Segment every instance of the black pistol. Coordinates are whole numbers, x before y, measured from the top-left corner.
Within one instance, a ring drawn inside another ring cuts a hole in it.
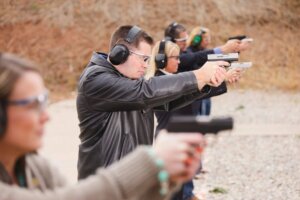
[[[233,118],[229,116],[220,117],[198,116],[173,116],[170,120],[166,128],[168,132],[194,132],[204,134],[211,133],[216,134],[220,131],[227,130],[232,130],[233,128]]]

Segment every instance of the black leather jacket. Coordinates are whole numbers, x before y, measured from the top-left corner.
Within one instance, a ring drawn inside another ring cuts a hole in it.
[[[78,178],[82,179],[95,172],[98,167],[102,166],[106,167],[115,161],[123,157],[139,145],[144,144],[152,144],[154,136],[154,120],[153,107],[165,110],[170,110],[184,106],[205,95],[210,91],[210,87],[205,87],[203,91],[199,92],[196,79],[192,72],[187,72],[176,75],[157,77],[148,80],[140,79],[135,81],[125,77],[116,70],[107,60],[107,55],[99,53],[94,53],[89,64],[80,77],[78,88],[77,105],[78,116],[80,123],[80,137],[81,143],[79,147],[78,172]]]

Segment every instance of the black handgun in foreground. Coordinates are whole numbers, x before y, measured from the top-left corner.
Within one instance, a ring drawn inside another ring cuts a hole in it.
[[[239,54],[237,53],[230,53],[228,54],[209,54],[207,55],[208,61],[226,61],[230,63],[234,61],[238,61],[239,57]]]
[[[175,116],[170,119],[170,120],[167,126],[167,131],[170,132],[197,132],[202,134],[211,133],[216,134],[220,131],[233,129],[233,118],[228,116],[222,117],[197,116]]]

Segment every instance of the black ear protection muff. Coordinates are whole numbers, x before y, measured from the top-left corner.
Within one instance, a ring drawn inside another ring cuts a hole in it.
[[[114,65],[118,65],[123,63],[127,61],[129,54],[130,56],[130,52],[127,46],[123,44],[116,44],[112,49],[109,54],[109,61]],[[135,40],[136,36],[140,33],[141,30],[142,29],[137,26],[133,26],[129,31],[124,41],[130,44]]]
[[[162,69],[165,68],[165,67],[167,63],[167,57],[165,53],[165,47],[166,41],[162,40],[159,45],[159,48],[158,53],[155,57],[155,62],[158,69]]]
[[[4,105],[4,100],[0,99],[0,139],[4,133],[4,132],[6,128],[6,113]],[[0,51],[0,57],[2,60],[2,54]]]
[[[7,119],[6,118],[6,110],[4,102],[0,100],[0,139],[3,136],[4,132],[5,132]]]
[[[194,36],[193,40],[192,41],[192,46],[197,47],[201,43],[203,38],[203,34],[207,33],[206,32],[203,28],[200,28],[200,32]]]
[[[170,41],[175,42],[175,32],[178,25],[178,23],[176,22],[174,22],[170,24],[168,28],[166,33],[165,34],[165,39],[166,41]]]

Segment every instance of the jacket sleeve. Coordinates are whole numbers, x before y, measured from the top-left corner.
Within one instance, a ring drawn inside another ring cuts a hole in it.
[[[0,182],[0,199],[3,200],[68,200],[92,200],[90,199],[99,200],[108,199],[112,200],[129,199],[141,199],[141,197],[146,200],[160,200],[166,198],[159,195],[159,184],[157,177],[158,170],[152,159],[146,152],[145,147],[140,147],[132,153],[120,161],[114,164],[110,167],[106,169],[99,169],[96,174],[86,179],[81,181],[76,186],[62,188],[54,190],[50,190],[43,192],[36,190],[31,190],[25,189],[15,186],[8,185]],[[170,189],[174,190],[174,186]],[[168,195],[171,195],[171,191]]]
[[[225,80],[220,86],[216,87],[211,87],[211,88],[210,92],[203,98],[208,98],[216,96],[223,94],[227,92],[227,86]]]
[[[46,188],[50,188],[53,189],[57,187],[62,187],[67,185],[67,182],[65,178],[59,170],[48,160],[37,154],[33,153],[26,156],[26,173],[28,188],[35,189],[36,187],[36,181],[38,181],[42,190]],[[36,177],[33,180],[32,177]]]
[[[179,72],[191,71],[200,67],[207,61],[207,55],[210,54],[214,54],[213,49],[208,49],[210,50],[206,50],[194,52],[189,52],[181,53],[180,56]]]
[[[208,98],[215,96],[217,96],[227,92],[227,87],[225,82],[224,82],[219,86],[217,87],[213,87],[206,85],[201,91],[197,92],[187,95],[185,95],[179,98],[160,106],[154,108],[154,110],[169,111],[173,111],[179,109],[188,105],[192,103],[196,100]]]
[[[179,98],[165,104],[154,108],[154,110],[159,111],[171,111],[179,109],[188,105],[198,99],[202,99],[209,95],[212,87],[211,87],[207,85],[200,91],[196,92],[180,97]]]
[[[90,73],[84,80],[80,82],[78,95],[86,100],[93,110],[104,111],[116,111],[145,109],[160,105],[178,98],[180,96],[198,91],[197,81],[195,75],[191,72],[187,72],[168,76],[154,77],[148,80],[142,79],[134,80],[115,74],[96,70]]]

